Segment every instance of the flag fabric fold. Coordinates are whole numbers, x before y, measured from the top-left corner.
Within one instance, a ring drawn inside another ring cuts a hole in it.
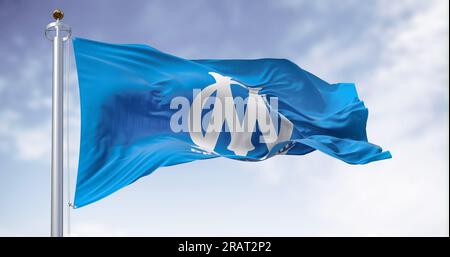
[[[164,53],[147,45],[111,44],[77,38],[73,40],[79,85],[81,112],[81,139],[75,201],[75,208],[83,206],[101,199],[162,167],[204,159],[223,157],[244,161],[261,161],[280,154],[301,155],[317,150],[350,164],[363,164],[392,157],[388,151],[384,152],[381,147],[368,142],[366,131],[368,110],[358,96],[354,84],[348,83],[329,84],[285,59],[227,60],[188,60]]]

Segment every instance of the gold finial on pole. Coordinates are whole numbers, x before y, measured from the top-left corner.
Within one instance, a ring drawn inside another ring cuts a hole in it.
[[[55,20],[62,20],[64,16],[64,12],[63,11],[59,9],[55,9],[52,14],[52,15]]]

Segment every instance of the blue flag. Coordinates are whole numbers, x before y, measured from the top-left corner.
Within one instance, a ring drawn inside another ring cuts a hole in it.
[[[75,200],[75,207],[80,207],[101,199],[151,173],[159,167],[218,157],[223,157],[244,161],[261,161],[279,154],[302,155],[317,150],[350,164],[363,164],[392,157],[389,152],[383,152],[380,147],[368,142],[366,133],[367,109],[358,97],[354,84],[348,83],[330,84],[284,59],[228,60],[188,60],[167,54],[146,45],[110,44],[75,38],[73,42],[78,73],[81,111],[81,140]]]

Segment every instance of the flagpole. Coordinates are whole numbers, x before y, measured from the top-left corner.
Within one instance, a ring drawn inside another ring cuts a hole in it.
[[[53,72],[52,95],[52,140],[51,163],[51,237],[63,237],[63,213],[64,209],[63,186],[63,68],[63,54],[64,42],[70,38],[71,34],[71,28],[67,25],[61,22],[64,16],[62,10],[56,9],[53,13],[54,22],[48,24],[45,30],[45,35],[49,40],[53,42]]]

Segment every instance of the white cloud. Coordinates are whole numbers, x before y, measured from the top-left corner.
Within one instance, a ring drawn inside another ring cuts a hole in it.
[[[381,1],[376,11],[380,21],[403,14],[407,11],[413,11],[412,16],[401,19],[389,26],[380,22],[368,27],[364,35],[351,44],[343,44],[338,40],[328,40],[318,43],[302,62],[310,65],[310,69],[335,80],[343,79],[342,69],[351,67],[353,63],[366,56],[374,56],[371,52],[376,50],[380,61],[374,62],[373,67],[358,78],[361,82],[357,85],[362,99],[366,101],[370,111],[368,126],[369,140],[381,145],[392,151],[393,159],[364,166],[349,166],[345,164],[334,162],[331,168],[336,174],[329,183],[329,188],[324,195],[317,190],[310,191],[315,200],[305,207],[315,214],[315,219],[322,225],[317,227],[314,233],[325,235],[437,235],[448,236],[449,201],[448,166],[449,138],[448,103],[448,1],[429,1],[425,7],[423,2],[412,2],[408,5],[403,2]],[[390,11],[386,13],[386,6],[395,6]],[[284,166],[294,166],[290,162]]]
[[[9,153],[10,151],[10,143],[7,136],[11,130],[11,124],[16,123],[20,116],[20,114],[14,111],[8,110],[0,112],[0,153]]]
[[[108,225],[102,224],[102,223],[98,221],[96,222],[78,222],[74,223],[72,227],[71,226],[70,234],[65,236],[78,237],[94,237],[115,236],[119,237],[124,236],[130,236],[125,233],[115,230],[117,229],[113,229]]]
[[[6,79],[5,79],[1,77],[0,78],[0,94],[2,91],[6,86]]]
[[[365,235],[398,236],[448,236],[449,205],[448,144],[449,123],[448,118],[449,93],[448,58],[448,1],[423,2],[419,1],[402,2],[380,1],[376,6],[377,20],[351,43],[342,41],[338,38],[321,40],[304,56],[297,62],[330,82],[349,81],[356,79],[360,97],[365,100],[370,112],[368,124],[369,140],[391,150],[393,159],[362,166],[350,166],[317,152],[301,157],[277,157],[258,163],[242,166],[246,170],[253,172],[261,183],[286,189],[292,197],[284,202],[301,203],[301,208],[299,219],[308,219],[313,228],[305,224],[298,225],[296,235]],[[376,50],[375,59],[366,67],[354,67],[362,59],[373,57]],[[353,69],[364,71],[355,78],[349,77],[345,71]],[[296,28],[287,38],[289,46],[299,36]],[[396,21],[387,25],[387,18]],[[386,6],[391,6],[390,10],[386,12]]]
[[[20,160],[37,161],[49,155],[50,151],[50,139],[51,131],[50,124],[40,124],[36,126],[29,126],[23,125],[22,116],[17,112],[9,110],[0,111],[0,136],[2,144],[0,144],[0,151],[4,154]]]
[[[51,90],[51,75],[41,79],[41,75],[46,73],[51,74],[49,69],[50,65],[41,65],[45,63],[43,54],[34,54],[31,58],[25,59],[23,65],[24,67],[17,79],[12,76],[0,77],[0,90],[5,89],[7,84],[15,86],[15,89],[19,88],[23,95],[23,105],[18,108],[4,108],[0,110],[0,144],[0,153],[14,159],[18,160],[46,162],[50,161],[51,143],[51,91],[43,91],[40,83],[44,82],[48,85],[46,89]],[[69,104],[70,115],[64,114],[64,126],[65,126],[67,117],[69,118],[69,130],[71,138],[70,145],[70,159],[71,166],[77,162],[79,132],[80,120],[76,70],[74,68],[74,60],[70,58],[71,66],[69,78],[70,93]],[[37,121],[29,121],[26,119],[35,118],[34,114],[44,117]],[[20,38],[17,38],[16,43],[20,43]],[[63,101],[67,101],[66,94]],[[64,134],[67,132],[65,127]]]
[[[33,89],[29,90],[31,96],[29,100],[26,103],[27,107],[31,110],[35,110],[34,111],[42,109],[50,111],[51,110],[52,102],[51,96],[47,94],[48,95],[43,95],[42,91],[35,89],[37,88],[31,88]]]
[[[51,142],[51,119],[45,119],[33,125],[27,125],[24,115],[17,111],[5,109],[0,112],[0,152],[14,159],[20,160],[31,161],[48,162],[50,158]],[[69,129],[70,137],[70,163],[76,167],[79,139],[80,117],[76,99],[77,95],[73,95],[70,101]],[[45,100],[41,99],[41,96],[35,95],[30,102],[51,108],[51,103],[49,107]],[[66,116],[63,123],[66,127]],[[64,134],[68,133],[65,127]]]
[[[51,129],[50,125],[40,125],[40,126],[29,128],[23,128],[13,133],[15,137],[16,143],[17,157],[21,160],[35,161],[40,160],[45,160],[45,156],[46,157],[50,156],[50,146],[51,142],[50,140]]]

